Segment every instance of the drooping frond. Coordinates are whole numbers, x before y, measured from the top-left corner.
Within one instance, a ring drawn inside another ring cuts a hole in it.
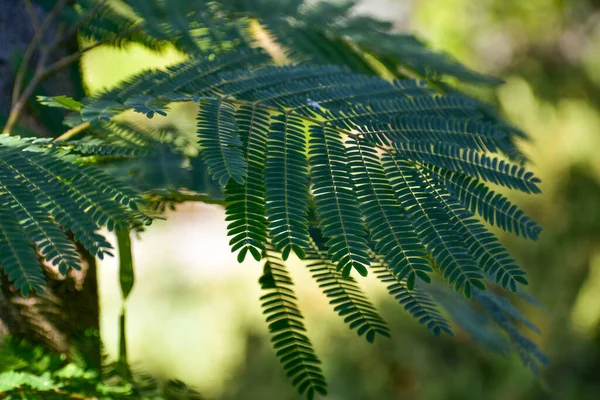
[[[330,304],[335,306],[334,310],[341,316],[351,329],[356,329],[359,336],[365,335],[367,342],[373,342],[377,335],[390,337],[389,328],[360,288],[357,282],[352,277],[344,278],[328,256],[326,250],[322,249],[311,239],[310,248],[307,252],[308,268],[325,295],[330,299]]]
[[[422,182],[425,182],[426,188],[436,202],[436,206],[447,214],[452,221],[452,229],[458,232],[465,242],[470,253],[492,280],[504,288],[513,292],[517,292],[517,283],[527,284],[526,273],[517,265],[515,260],[493,234],[486,229],[474,218],[472,213],[464,208],[460,202],[450,194],[440,182],[435,180],[420,168],[415,169]]]
[[[488,113],[485,105],[457,93],[443,95],[425,80],[381,79],[372,71],[366,75],[344,67],[320,65],[271,66],[268,57],[246,49],[229,51],[220,50],[208,57],[204,54],[191,54],[189,59],[162,71],[145,72],[112,89],[84,102],[81,119],[92,123],[91,131],[108,128],[112,117],[129,108],[148,116],[168,112],[170,102],[200,102],[198,137],[203,157],[192,158],[180,151],[168,159],[175,171],[179,163],[186,168],[201,160],[225,189],[230,244],[241,262],[249,252],[258,260],[269,242],[285,261],[292,251],[300,257],[318,258],[312,267],[321,284],[339,285],[347,291],[326,291],[352,326],[371,338],[377,333],[378,316],[353,285],[343,279],[354,270],[365,275],[371,259],[371,245],[386,268],[377,271],[400,303],[435,333],[451,331],[443,317],[434,307],[426,284],[438,273],[457,291],[470,298],[474,290],[483,289],[488,279],[514,291],[519,283],[525,283],[524,274],[494,236],[473,215],[482,212],[485,219],[532,237],[536,228],[498,197],[488,198],[490,191],[481,180],[537,194],[539,180],[520,166],[503,160],[514,155],[510,127]],[[323,232],[325,244],[316,257],[310,243],[308,209],[316,213],[315,223]],[[152,143],[152,139],[118,123],[115,131],[128,144]],[[177,180],[164,192],[153,192],[165,198],[191,188]],[[480,334],[463,312],[451,313]],[[354,46],[337,53],[343,59]]]
[[[383,159],[384,168],[396,194],[398,202],[406,209],[407,214],[419,237],[436,261],[444,278],[458,291],[463,290],[466,297],[471,297],[473,287],[485,289],[483,273],[465,246],[462,238],[454,231],[451,217],[441,210],[435,200],[426,189],[425,184],[418,175],[413,165],[406,161],[398,160],[387,153]]]
[[[496,157],[491,157],[479,152],[462,148],[457,146],[441,143],[430,144],[393,142],[393,144],[398,154],[406,158],[429,164],[455,172],[467,174],[467,175],[528,193],[540,193],[537,184],[541,181],[530,172],[527,172],[524,168],[507,162]]]
[[[225,189],[226,199],[225,197],[228,226],[228,235],[233,237],[230,242],[232,252],[239,251],[238,260],[243,262],[248,250],[258,262],[267,241],[267,223],[265,215],[265,196],[264,167],[265,163],[267,138],[270,121],[269,113],[259,106],[241,106],[236,113],[236,118],[246,155],[246,160],[248,172],[246,182],[242,185],[234,181],[230,181]]]
[[[426,257],[426,251],[397,201],[384,171],[379,157],[374,146],[356,139],[350,139],[348,143],[347,151],[348,159],[353,175],[353,181],[361,208],[376,249],[382,255],[399,280],[405,279],[409,289],[413,289],[417,277],[426,282],[431,280],[429,274],[433,272]]]
[[[31,243],[35,243],[41,254],[49,263],[58,267],[61,274],[66,274],[69,269],[79,269],[79,256],[74,245],[56,223],[52,219],[40,203],[32,196],[27,187],[13,175],[14,171],[4,167],[0,172],[0,176],[3,204],[12,211],[13,219],[9,218],[9,214],[3,216],[10,222],[20,222],[19,226],[28,237]],[[27,252],[32,248],[29,244],[15,248],[15,251],[23,251]],[[18,228],[13,225],[13,229]]]
[[[509,262],[500,246],[482,253],[470,244],[476,234],[481,243],[493,237],[479,225],[460,234],[453,231],[452,217],[440,211],[435,195],[428,191],[417,169],[437,166],[442,171],[464,171],[471,176],[536,193],[538,180],[522,168],[486,155],[485,151],[498,151],[503,132],[484,120],[463,120],[440,116],[420,117],[398,116],[357,126],[360,146],[372,147],[370,171],[359,157],[354,159],[354,172],[346,162],[349,152],[342,144],[342,136],[357,136],[350,131],[353,115],[346,106],[367,96],[404,97],[407,91],[417,91],[421,97],[428,93],[419,82],[389,82],[373,77],[364,77],[335,68],[271,67],[232,71],[227,69],[227,56],[202,65],[203,76],[192,85],[186,77],[178,87],[166,82],[158,84],[152,74],[133,79],[136,92],[145,96],[158,87],[168,88],[170,99],[187,100],[201,99],[201,109],[207,104],[227,104],[227,118],[233,124],[234,103],[246,107],[259,105],[275,116],[267,134],[265,179],[266,193],[266,212],[273,243],[285,259],[292,250],[302,257],[307,245],[305,224],[308,184],[312,183],[320,223],[325,231],[331,258],[347,275],[352,267],[365,274],[368,263],[363,224],[363,216],[378,244],[395,270],[409,274],[407,282],[411,288],[419,270],[425,282],[429,271],[426,255],[407,257],[414,265],[404,272],[402,247],[411,246],[422,251],[421,241],[442,267],[442,274],[459,290],[463,287],[468,295],[472,284],[481,286],[482,272],[477,264],[483,256],[483,268],[505,287],[515,288],[515,277],[506,271]],[[383,214],[389,230],[394,213],[403,208],[412,211],[401,218],[393,217],[393,223],[418,224],[417,235],[401,244],[400,233],[406,238],[410,231],[398,225],[384,235],[377,215]],[[388,158],[403,164],[403,171],[399,175],[389,163],[384,181],[375,148],[394,154]],[[104,93],[90,106],[103,101],[114,101],[124,105],[129,101],[123,95],[133,93],[130,87]],[[228,179],[220,145],[212,148],[221,172],[216,178]],[[177,82],[183,75],[177,72],[197,69],[196,62],[186,62],[172,68]],[[306,128],[308,124],[311,137],[309,149],[311,172],[309,181],[306,169]],[[378,195],[366,191],[372,184],[370,175],[379,174]],[[247,238],[248,228],[235,226],[237,238]],[[207,140],[211,132],[219,131],[214,123],[202,133]],[[418,207],[412,207],[416,202],[404,204],[411,196],[425,202]],[[260,235],[254,238],[256,254],[264,240]],[[240,166],[245,165],[239,147],[235,158]],[[488,260],[504,259],[492,269]],[[369,203],[380,208],[377,212],[365,207]],[[389,195],[405,199],[391,203]],[[233,59],[244,59],[244,55],[235,53]],[[201,119],[211,121],[208,111]],[[366,197],[375,200],[361,205]],[[273,83],[267,79],[270,75],[277,77]],[[382,195],[389,197],[380,205]],[[193,88],[199,92],[184,92]],[[279,80],[287,75],[288,81]],[[216,115],[220,108],[211,111]]]
[[[485,312],[481,312],[480,307],[476,302],[475,298],[468,300],[442,285],[434,284],[424,288],[438,304],[438,305],[444,309],[457,327],[463,331],[475,342],[487,350],[502,355],[508,354],[510,349],[510,342],[506,336],[499,330],[497,325],[489,317]]]
[[[512,320],[516,316],[518,322],[527,321],[528,325],[532,325],[519,313],[515,315],[514,308],[508,308],[503,304],[505,300],[502,300],[496,295],[491,292],[485,292],[477,291],[474,296],[477,301],[485,310],[489,316],[504,332],[519,355],[524,365],[537,377],[541,377],[541,367],[549,364],[548,358],[531,339],[522,334]]]
[[[471,212],[476,213],[483,217],[486,221],[508,232],[523,236],[530,239],[536,240],[541,231],[541,227],[521,210],[500,193],[496,193],[479,181],[459,173],[455,173],[430,166],[425,167],[436,175],[440,179],[445,183],[447,190],[460,200]]]
[[[384,283],[389,284],[387,288],[389,294],[395,298],[403,308],[422,324],[426,326],[434,335],[439,336],[443,333],[450,335],[454,334],[445,318],[443,317],[438,309],[434,300],[421,286],[409,287],[406,278],[399,278],[399,276],[386,262],[376,262],[372,266],[372,268],[378,278]]]
[[[444,143],[469,149],[494,152],[498,151],[497,141],[504,138],[505,134],[491,124],[467,119],[461,119],[445,117],[421,117],[420,116],[398,116],[392,119],[389,123],[382,125],[371,124],[361,128],[366,140],[371,140],[384,145],[390,145],[394,143],[421,143],[425,144]]]
[[[285,113],[273,116],[267,143],[265,171],[266,197],[267,214],[269,223],[269,232],[276,250],[282,253],[283,259],[287,259],[290,251],[294,251],[300,258],[304,258],[304,251],[308,246],[308,223],[307,218],[309,194],[308,162],[306,152],[306,141],[303,120]]]
[[[361,275],[366,276],[369,263],[368,253],[368,247],[361,214],[350,176],[350,169],[347,163],[347,155],[340,134],[331,128],[317,125],[313,125],[309,127],[310,133],[309,151],[312,183],[317,212],[323,234],[328,240],[326,244],[328,248],[328,254],[344,277],[348,277],[353,268]]]
[[[18,220],[3,207],[0,210],[0,260],[2,264],[2,269],[9,279],[14,282],[16,288],[26,295],[31,291],[43,291],[43,286],[45,282],[45,278],[32,245],[32,241],[26,235]],[[1,198],[5,198],[5,192],[0,191]]]
[[[235,109],[233,105],[222,100],[205,98],[201,102],[197,119],[198,127],[198,133],[201,149],[201,156],[207,165],[211,176],[223,186],[228,182],[230,178],[240,185],[244,184],[247,173],[246,163],[242,149],[242,145],[235,117]]]
[[[110,244],[95,231],[106,225],[110,230],[138,226],[146,219],[137,211],[137,193],[90,165],[74,164],[78,159],[56,148],[47,147],[45,140],[38,145],[29,140],[6,136],[0,139],[0,198],[2,205],[2,247],[0,262],[4,270],[15,283],[15,287],[24,293],[40,290],[45,280],[34,247],[52,265],[56,266],[62,274],[73,268],[78,268],[79,257],[72,242],[67,237],[65,233],[68,229],[73,232],[75,240],[80,242],[93,254],[101,257],[111,249]]]
[[[296,305],[296,297],[291,287],[293,283],[283,264],[275,252],[267,251],[263,274],[259,281],[263,290],[267,292],[260,298],[272,340],[273,346],[287,375],[300,394],[306,393],[308,399],[312,400],[317,394],[327,395],[327,386],[320,365],[320,361],[314,352],[312,344],[305,334],[306,330],[302,322],[303,317]]]

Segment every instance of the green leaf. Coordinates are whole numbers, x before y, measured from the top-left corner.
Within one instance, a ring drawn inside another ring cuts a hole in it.
[[[239,136],[239,130],[235,118],[235,109],[233,105],[224,101],[215,99],[202,99],[197,119],[198,133],[201,150],[201,155],[207,166],[211,176],[223,186],[231,179],[243,186],[247,173],[247,167],[242,148],[242,143]]]
[[[383,159],[384,168],[397,196],[397,201],[405,208],[410,221],[413,225],[419,237],[438,264],[442,275],[457,291],[462,291],[467,298],[471,297],[473,288],[485,289],[483,272],[469,253],[461,236],[454,231],[451,217],[441,209],[433,196],[428,191],[425,184],[419,175],[414,165],[406,161],[398,160],[387,153]]]
[[[228,226],[228,236],[233,236],[230,242],[233,252],[238,251],[238,261],[243,261],[248,251],[259,262],[267,240],[267,222],[265,216],[265,193],[264,172],[267,138],[270,121],[269,112],[258,106],[241,106],[236,113],[236,118],[240,131],[240,136],[244,145],[248,170],[247,181],[242,185],[230,180],[225,191],[225,199],[227,216],[226,221],[231,221]]]
[[[327,252],[320,249],[316,243],[311,239],[309,252],[307,252],[308,268],[325,295],[330,299],[330,303],[338,314],[349,325],[350,329],[356,329],[359,336],[364,335],[367,341],[372,343],[378,334],[384,337],[390,337],[390,333],[386,323],[352,277],[344,278],[327,256]]]
[[[438,309],[435,301],[423,287],[408,284],[408,279],[404,278],[400,278],[390,266],[382,260],[380,256],[376,256],[374,260],[379,261],[372,268],[378,278],[384,283],[389,284],[387,288],[389,294],[395,298],[403,308],[422,324],[426,326],[435,336],[439,336],[443,333],[453,336],[454,334],[450,327],[448,322],[442,315]]]
[[[376,249],[383,256],[399,280],[406,279],[411,290],[417,277],[426,282],[431,282],[430,275],[433,271],[426,257],[426,250],[416,234],[400,205],[397,201],[389,181],[386,176],[380,159],[375,148],[372,144],[355,139],[347,140],[347,152],[353,176],[353,180],[360,205]]]
[[[438,202],[438,206],[446,212],[454,222],[453,230],[460,234],[468,247],[469,253],[473,256],[484,271],[489,275],[492,280],[505,289],[516,293],[518,283],[527,284],[526,273],[517,265],[515,260],[493,234],[486,229],[474,218],[472,213],[465,209],[459,201],[447,192],[442,183],[434,179],[422,169],[416,168],[417,172],[426,184],[428,190]]]
[[[58,384],[51,376],[52,375],[48,372],[38,376],[27,372],[7,371],[9,372],[0,373],[0,392],[5,393],[17,390],[26,387],[36,390],[43,391],[50,391],[55,389],[59,389],[62,385]]]
[[[348,277],[353,268],[361,275],[366,276],[369,263],[367,251],[368,247],[366,236],[358,201],[350,177],[350,169],[347,163],[347,156],[339,132],[329,127],[314,125],[310,127],[310,135],[309,152],[313,190],[319,222],[324,236],[328,238],[327,245],[329,255],[344,277]]]
[[[308,223],[307,219],[309,192],[308,164],[306,150],[306,140],[303,121],[286,113],[279,115],[273,116],[267,143],[265,175],[267,213],[269,224],[269,232],[275,249],[281,252],[285,261],[292,250],[300,258],[304,258],[304,249],[308,248]]]
[[[266,293],[260,299],[272,339],[272,345],[288,377],[297,388],[300,394],[306,393],[307,399],[313,399],[316,394],[325,396],[327,392],[327,386],[320,366],[321,362],[317,357],[309,338],[304,334],[306,330],[302,321],[303,317],[296,305],[296,297],[291,287],[293,283],[285,267],[277,254],[267,251],[263,274],[259,281],[261,287]]]
[[[61,95],[52,97],[44,96],[37,96],[36,98],[39,103],[45,105],[49,107],[64,108],[73,111],[79,112],[83,108],[84,104],[77,101],[68,96]]]
[[[134,285],[134,274],[132,250],[131,246],[130,231],[123,229],[116,233],[117,239],[119,258],[119,281],[124,301],[127,298]]]

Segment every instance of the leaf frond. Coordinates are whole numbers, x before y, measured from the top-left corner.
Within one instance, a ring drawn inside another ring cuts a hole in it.
[[[296,304],[296,297],[291,287],[293,283],[285,267],[276,253],[267,250],[263,274],[259,281],[261,287],[266,293],[260,299],[271,336],[272,345],[287,375],[300,394],[306,393],[307,399],[312,400],[318,394],[327,395],[327,386],[320,365],[320,361],[315,353],[309,338],[305,334],[306,330],[302,321],[303,317]]]

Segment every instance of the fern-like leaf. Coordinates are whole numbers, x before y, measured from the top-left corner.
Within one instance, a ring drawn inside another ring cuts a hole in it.
[[[102,226],[106,226],[111,230],[126,227],[138,227],[148,219],[137,211],[137,194],[122,183],[106,175],[93,166],[79,163],[76,157],[65,152],[58,147],[49,147],[47,141],[33,141],[16,137],[5,136],[0,139],[0,201],[5,205],[2,209],[4,238],[0,259],[1,266],[22,293],[41,290],[44,278],[34,247],[50,263],[57,266],[61,273],[66,273],[71,268],[78,268],[79,256],[65,234],[67,229],[73,232],[75,240],[80,242],[93,254],[101,257],[110,250],[111,246],[103,237],[94,232]]]
[[[330,304],[335,306],[334,310],[341,316],[351,329],[356,329],[359,336],[365,335],[367,341],[372,343],[378,335],[390,337],[389,329],[385,322],[360,288],[358,284],[352,277],[344,278],[336,268],[335,264],[331,262],[326,252],[322,249],[311,239],[310,248],[307,252],[308,268],[325,295],[330,299]]]
[[[327,390],[326,382],[320,367],[320,362],[315,353],[311,342],[305,334],[306,330],[302,322],[303,317],[296,304],[296,297],[291,287],[293,283],[283,264],[275,253],[267,251],[263,274],[259,281],[263,290],[267,292],[260,298],[272,340],[273,346],[287,375],[300,394],[306,393],[307,399],[312,400],[316,394],[327,395]]]
[[[406,278],[399,279],[399,277],[391,267],[378,256],[374,258],[378,261],[371,267],[379,280],[388,285],[387,289],[389,294],[395,298],[403,308],[422,324],[426,326],[435,336],[439,336],[443,333],[450,335],[454,334],[447,321],[437,308],[436,303],[424,288],[418,285],[414,287],[409,287]]]
[[[428,169],[444,182],[448,191],[460,200],[471,212],[476,213],[483,217],[489,223],[509,232],[534,240],[538,239],[538,236],[541,231],[541,227],[521,210],[500,193],[496,193],[476,179],[457,173],[455,173],[431,166],[427,166]]]
[[[30,239],[26,235],[18,220],[6,209],[3,206],[0,210],[0,261],[3,270],[11,281],[13,281],[16,289],[21,291],[22,295],[27,295],[32,291],[42,292],[45,282],[45,278]],[[4,193],[0,190],[0,198],[3,198]]]
[[[347,156],[339,133],[331,128],[313,124],[310,128],[310,143],[309,150],[313,191],[319,220],[324,236],[328,239],[327,243],[328,251],[332,261],[336,263],[343,276],[348,277],[353,268],[361,275],[366,276],[369,263],[368,254],[368,246],[359,205],[350,177],[350,169],[347,163]]]
[[[398,116],[394,118],[388,124],[370,124],[361,129],[365,139],[374,141],[382,145],[390,145],[394,143],[423,143],[427,144],[444,143],[469,149],[494,152],[498,152],[498,142],[505,138],[506,134],[492,124],[468,119],[461,119],[445,117],[420,117],[411,115],[409,116]]]
[[[248,169],[247,181],[242,185],[231,180],[225,189],[227,221],[231,221],[228,227],[228,235],[233,237],[230,242],[233,252],[238,251],[238,260],[242,262],[248,251],[259,262],[267,240],[267,222],[265,216],[265,197],[264,168],[267,138],[270,121],[269,113],[259,106],[241,106],[236,113],[236,117],[240,132],[241,139],[244,144]]]
[[[506,313],[505,307],[500,304],[496,295],[489,293],[484,293],[476,291],[474,297],[477,301],[502,330],[506,333],[525,366],[537,377],[541,377],[541,366],[547,366],[549,362],[547,357],[532,340],[521,333],[511,320],[511,315]]]
[[[429,164],[456,172],[463,173],[467,175],[528,193],[539,193],[538,183],[541,181],[530,172],[527,172],[524,168],[496,158],[492,158],[482,153],[452,145],[440,143],[433,144],[411,143],[400,143],[394,142],[398,154],[406,158]]]
[[[5,169],[0,169],[0,188],[4,206],[10,209],[26,234],[31,242],[35,243],[41,254],[47,261],[58,268],[61,274],[66,274],[69,269],[79,269],[80,259],[74,244],[70,241],[66,235],[54,222],[48,214],[28,190],[27,186],[17,179]]]
[[[287,259],[290,251],[294,251],[299,258],[304,258],[304,249],[308,248],[308,239],[307,218],[309,194],[308,162],[306,152],[306,140],[304,132],[304,122],[299,118],[286,114],[273,116],[267,146],[265,172],[267,215],[269,223],[269,231],[276,250],[282,253],[283,259]]]
[[[474,218],[472,213],[465,209],[459,201],[448,193],[445,188],[440,182],[433,179],[420,168],[416,168],[417,172],[429,191],[435,199],[438,207],[444,210],[453,220],[453,229],[460,233],[468,247],[470,253],[476,259],[483,270],[498,284],[504,288],[513,292],[517,292],[517,283],[527,284],[526,272],[522,270],[495,236],[486,229]]]
[[[417,277],[426,282],[432,281],[429,274],[433,272],[426,258],[426,251],[416,234],[413,227],[403,214],[401,207],[397,202],[376,150],[373,145],[356,139],[352,139],[347,142],[347,153],[359,202],[369,230],[376,249],[379,253],[384,255],[386,261],[399,280],[406,279],[409,290],[413,288]]]
[[[386,153],[383,160],[384,169],[393,187],[399,202],[405,209],[419,237],[436,260],[443,276],[458,291],[462,290],[467,298],[471,297],[473,287],[484,289],[484,275],[473,258],[465,247],[462,238],[453,231],[452,222],[448,215],[441,210],[433,197],[428,193],[422,180],[415,171],[415,166],[408,162],[398,160]]]
[[[242,186],[248,173],[235,116],[235,108],[232,104],[216,99],[202,99],[197,119],[198,127],[198,133],[201,149],[201,156],[207,165],[211,176],[223,186],[231,179]]]

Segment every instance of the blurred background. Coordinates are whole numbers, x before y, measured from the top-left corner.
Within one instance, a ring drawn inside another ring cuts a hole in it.
[[[393,338],[370,345],[344,326],[299,261],[292,263],[292,271],[310,335],[323,361],[332,399],[600,399],[600,155],[600,0],[364,0],[360,10],[393,21],[401,31],[411,31],[475,69],[501,77],[507,82],[496,91],[482,90],[480,96],[496,103],[511,121],[530,134],[531,140],[521,144],[532,161],[530,167],[543,181],[543,194],[533,198],[512,193],[508,195],[545,228],[539,242],[531,242],[497,233],[530,275],[530,292],[542,303],[541,309],[523,305],[525,314],[541,328],[543,335],[536,338],[553,363],[546,372],[549,392],[531,376],[515,355],[506,359],[486,352],[460,333],[454,338],[434,338],[386,295],[384,286],[369,277],[364,286],[392,328]],[[198,388],[206,399],[297,399],[269,345],[266,326],[260,311],[258,279],[263,269],[257,262],[238,264],[228,248],[223,210],[217,206],[183,204],[164,221],[157,221],[134,245],[136,284],[127,304],[130,357],[136,367],[166,378],[178,378]],[[172,50],[156,56],[134,46],[119,50],[100,47],[86,55],[82,64],[87,87],[93,92],[105,88],[144,68],[172,64],[182,57]],[[118,316],[121,308],[116,259],[108,259],[99,266],[101,299],[101,331],[108,354],[116,359]],[[181,117],[177,125],[193,130],[194,120]]]

